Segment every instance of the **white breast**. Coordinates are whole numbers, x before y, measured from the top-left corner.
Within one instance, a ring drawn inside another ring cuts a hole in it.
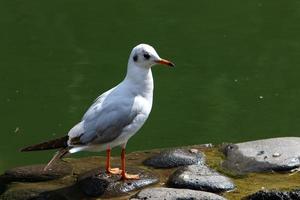
[[[127,142],[134,134],[138,132],[138,131],[143,125],[148,118],[149,115],[151,111],[152,105],[152,98],[147,100],[147,99],[141,96],[136,96],[135,99],[133,107],[132,106],[133,112],[137,112],[137,116],[134,118],[133,122],[125,127],[124,128],[122,134],[111,143],[110,146],[113,147],[118,146]]]

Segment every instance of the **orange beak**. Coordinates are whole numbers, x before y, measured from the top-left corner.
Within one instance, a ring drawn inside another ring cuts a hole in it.
[[[163,59],[159,59],[161,60],[156,61],[156,63],[169,66],[172,67],[176,66],[171,62],[167,60]]]

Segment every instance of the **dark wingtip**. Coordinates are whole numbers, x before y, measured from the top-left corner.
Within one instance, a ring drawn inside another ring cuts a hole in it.
[[[45,142],[29,146],[25,147],[21,149],[20,148],[20,152],[36,151],[43,150],[47,150],[61,148],[67,147],[68,136],[63,136],[65,137],[58,138]]]
[[[22,148],[18,151],[23,152],[31,151],[31,148],[29,147],[24,147],[26,148]]]
[[[21,152],[25,152],[32,151],[35,149],[33,148],[34,146],[35,145],[31,146],[24,147],[19,150]]]

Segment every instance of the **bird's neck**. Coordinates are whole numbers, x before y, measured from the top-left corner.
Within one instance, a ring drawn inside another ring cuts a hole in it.
[[[133,63],[128,63],[127,72],[126,76],[124,80],[127,84],[131,85],[132,90],[134,91],[130,91],[146,97],[152,98],[153,90],[153,78],[151,68],[143,68],[138,66]]]

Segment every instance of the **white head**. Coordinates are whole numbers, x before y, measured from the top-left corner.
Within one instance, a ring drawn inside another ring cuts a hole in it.
[[[139,67],[144,68],[150,68],[154,65],[159,64],[161,64],[169,66],[174,67],[174,64],[171,62],[167,60],[160,58],[159,56],[153,47],[149,45],[145,44],[140,44],[133,48],[133,49],[130,55],[128,63],[131,64],[133,64]]]

